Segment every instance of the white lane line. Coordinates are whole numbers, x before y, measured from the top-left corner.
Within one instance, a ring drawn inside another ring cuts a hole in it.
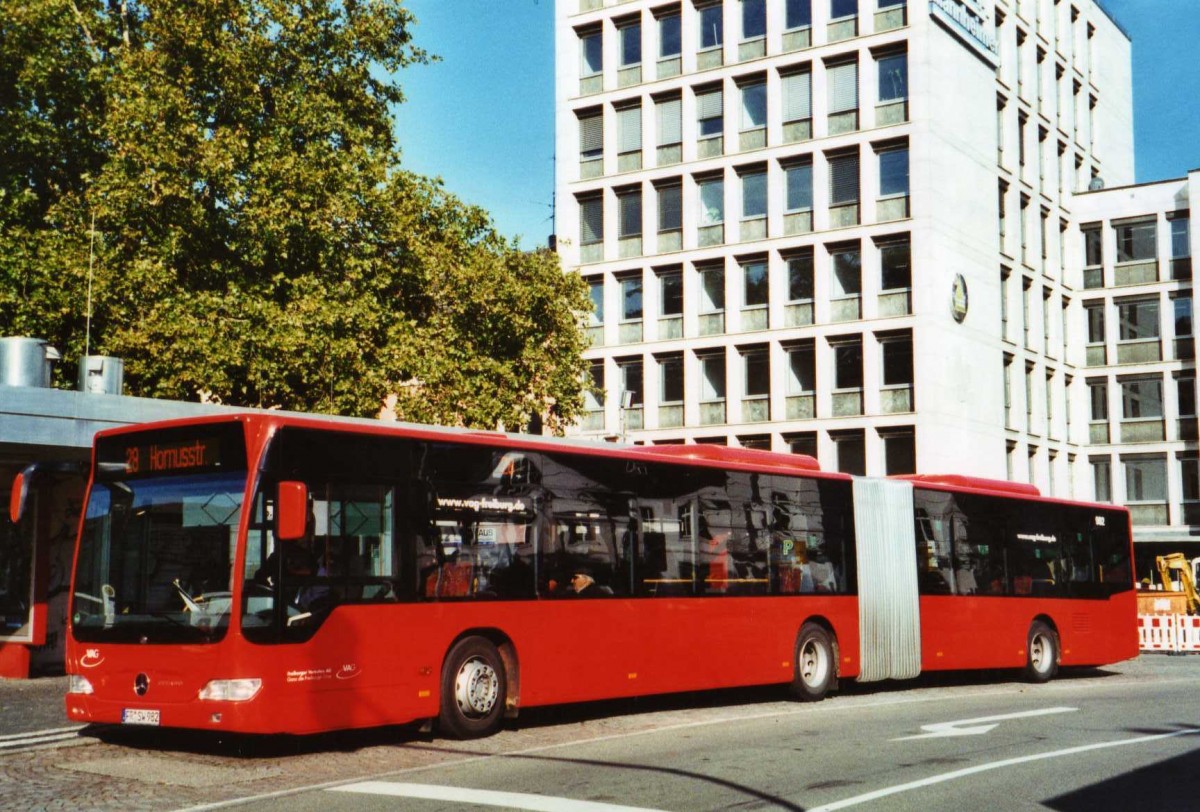
[[[620,805],[533,794],[481,790],[457,787],[395,782],[368,781],[329,789],[332,792],[347,792],[449,802],[459,804],[468,804],[526,810],[533,812],[659,812],[648,808]]]
[[[74,725],[76,726],[29,731],[13,734],[0,735],[0,742],[16,739],[21,739],[36,736],[44,736],[76,732],[82,729],[84,725]]]
[[[984,772],[1041,760],[1063,757],[1098,750],[1145,743],[1181,736],[1200,733],[1200,729],[1189,729],[1169,733],[1074,747],[1061,750],[1012,758],[962,769],[891,787],[881,789],[828,804],[809,808],[807,812],[832,812],[911,790],[946,782]]]

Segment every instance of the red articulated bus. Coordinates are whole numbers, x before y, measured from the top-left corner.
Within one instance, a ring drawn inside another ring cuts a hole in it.
[[[1033,681],[1048,680],[1061,666],[1098,665],[1135,657],[1138,650],[1129,514],[1122,508],[1041,498],[1032,487],[960,477],[857,478],[822,471],[810,457],[700,445],[634,447],[341,419],[262,413],[166,422],[99,433],[75,560],[67,653],[68,716],[75,721],[267,733],[305,733],[437,719],[444,735],[468,737],[491,734],[522,707],[736,686],[790,683],[799,698],[818,701],[842,679],[891,680],[943,669],[1022,668]],[[20,508],[22,482],[17,478],[12,509]]]

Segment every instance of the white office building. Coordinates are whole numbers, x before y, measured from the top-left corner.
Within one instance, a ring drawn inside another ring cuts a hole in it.
[[[1134,503],[1139,535],[1185,536],[1197,482],[1193,361],[1180,351],[1183,302],[1190,345],[1190,250],[1187,231],[1187,180],[1133,187],[1131,44],[1096,0],[557,0],[557,247],[566,268],[583,276],[593,291],[592,392],[579,434],[649,443],[710,442],[813,454],[824,468],[862,474],[953,472],[1033,483],[1048,494]],[[1159,379],[1159,420],[1124,417],[1122,397],[1151,399],[1129,376]],[[1128,319],[1161,318],[1158,356]],[[1132,481],[1157,481],[1152,500],[1130,498]],[[1109,329],[1097,340],[1092,319],[1099,305]],[[1126,224],[1151,222],[1157,238],[1130,232]],[[1090,256],[1098,226],[1104,255]]]

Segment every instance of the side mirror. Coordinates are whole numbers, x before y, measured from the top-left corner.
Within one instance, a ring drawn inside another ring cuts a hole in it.
[[[307,529],[308,509],[308,493],[306,484],[298,481],[284,481],[279,483],[276,503],[275,530],[276,538],[280,540],[296,540],[304,537]]]
[[[29,490],[29,468],[18,473],[13,482],[10,499],[9,512],[9,518],[13,524],[17,524],[24,514],[28,500]]]

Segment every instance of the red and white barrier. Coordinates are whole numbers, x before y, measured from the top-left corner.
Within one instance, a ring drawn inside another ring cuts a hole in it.
[[[1144,651],[1189,652],[1200,652],[1200,616],[1180,614],[1144,615],[1138,615],[1138,621],[1140,648]]]

